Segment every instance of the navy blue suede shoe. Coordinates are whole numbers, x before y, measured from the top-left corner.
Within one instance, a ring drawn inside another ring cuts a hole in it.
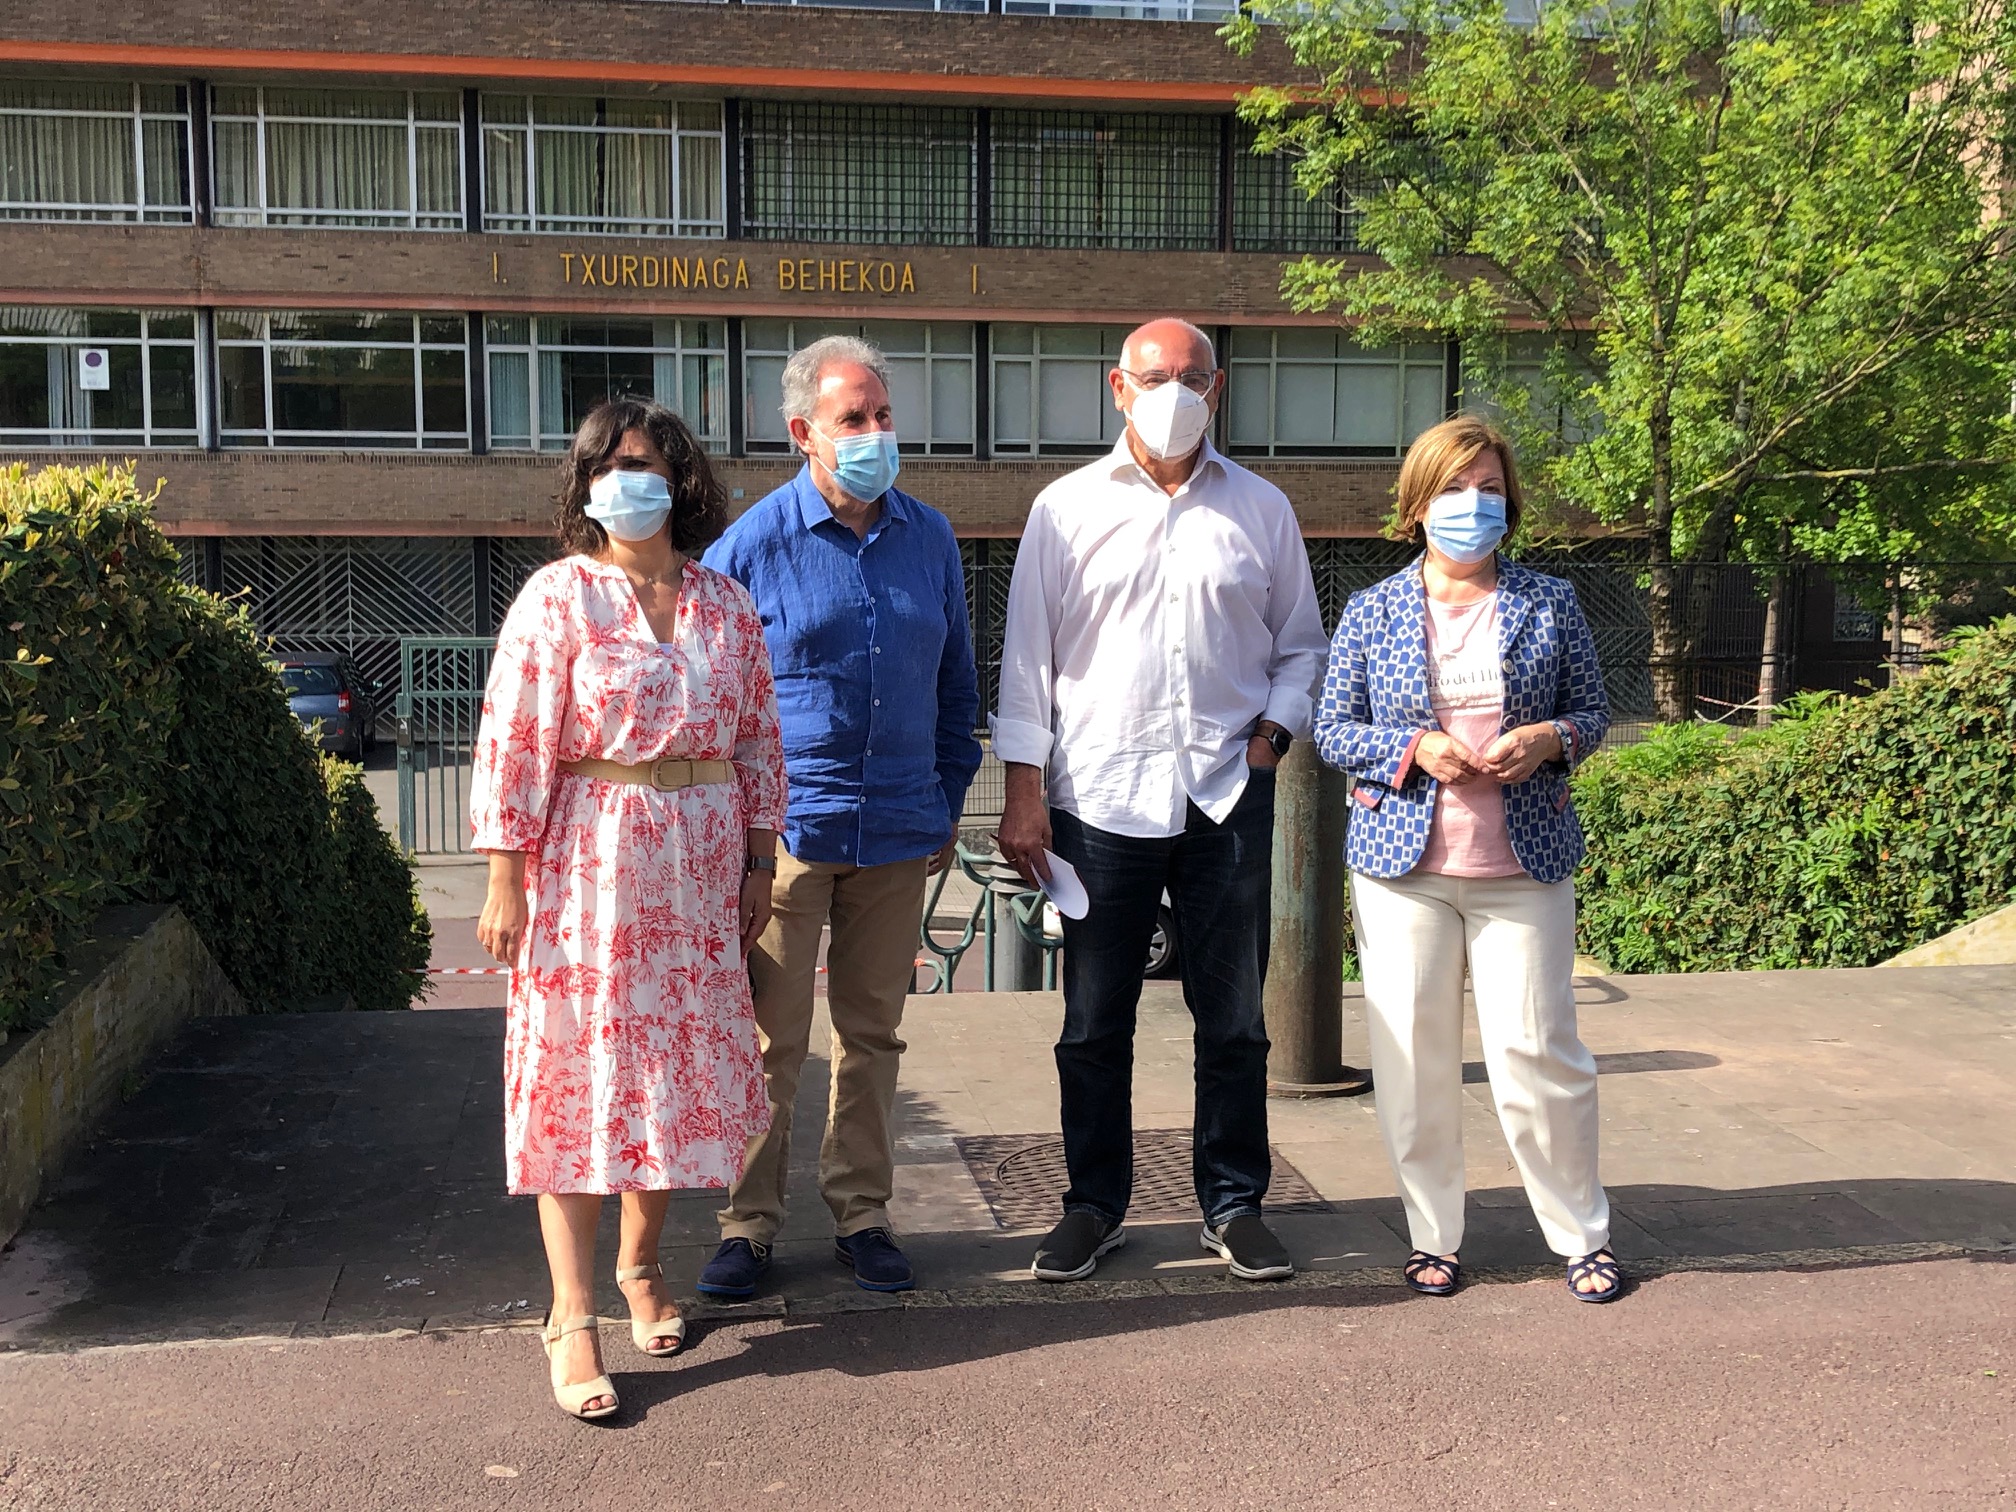
[[[887,1229],[878,1227],[836,1238],[836,1258],[853,1269],[857,1285],[863,1289],[878,1292],[896,1292],[910,1289],[915,1285],[912,1268]]]
[[[701,1272],[695,1287],[700,1294],[742,1300],[753,1295],[759,1282],[770,1267],[771,1254],[769,1246],[739,1237],[724,1241]]]

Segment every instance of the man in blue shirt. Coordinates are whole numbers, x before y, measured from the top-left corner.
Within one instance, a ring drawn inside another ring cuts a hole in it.
[[[979,764],[977,683],[958,545],[946,516],[892,487],[898,464],[886,361],[871,343],[837,335],[803,348],[784,367],[782,411],[805,468],[739,518],[703,558],[750,589],[764,625],[775,677],[787,764],[789,807],[773,894],[774,916],[749,960],[772,1122],[749,1146],[744,1172],[719,1217],[724,1240],[697,1283],[704,1294],[744,1298],[755,1291],[784,1217],[792,1110],[809,1041],[822,930],[829,924],[828,1006],[833,1028],[831,1095],[818,1179],[836,1225],[836,1253],[866,1290],[902,1291],[914,1278],[888,1227],[900,1022],[913,971],[927,877],[949,862],[966,791]]]

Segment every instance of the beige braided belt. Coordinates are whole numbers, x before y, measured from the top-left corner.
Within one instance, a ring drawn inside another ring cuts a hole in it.
[[[559,771],[596,780],[652,787],[662,791],[674,791],[690,787],[733,782],[736,776],[733,764],[726,760],[701,760],[666,758],[654,762],[631,764],[595,759],[559,762]]]

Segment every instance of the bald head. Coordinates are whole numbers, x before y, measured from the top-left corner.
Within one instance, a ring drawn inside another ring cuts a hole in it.
[[[1128,336],[1123,346],[1121,364],[1135,373],[1156,370],[1175,373],[1191,370],[1213,371],[1216,367],[1215,351],[1209,337],[1197,326],[1178,318],[1160,318],[1141,325]]]

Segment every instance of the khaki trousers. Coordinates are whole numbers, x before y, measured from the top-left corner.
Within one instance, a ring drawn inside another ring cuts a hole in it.
[[[1610,1205],[1598,1178],[1597,1064],[1578,1036],[1572,983],[1576,905],[1571,881],[1544,884],[1527,877],[1480,879],[1411,872],[1395,879],[1351,878],[1353,917],[1364,983],[1377,1115],[1407,1216],[1413,1248],[1439,1255],[1457,1252],[1464,1235],[1465,1167],[1462,1145],[1463,973],[1467,957],[1484,1061],[1503,1132],[1546,1242],[1560,1256],[1581,1257],[1609,1243]]]
[[[809,1045],[821,931],[829,923],[827,1001],[833,1030],[828,1118],[819,1161],[819,1186],[841,1237],[886,1224],[893,1179],[893,1116],[900,1057],[905,1047],[898,1034],[918,949],[927,866],[926,858],[872,867],[798,861],[780,849],[773,893],[774,915],[751,955],[749,965],[771,1117],[770,1128],[747,1146],[744,1170],[718,1216],[723,1237],[772,1244],[785,1219],[793,1109]]]

